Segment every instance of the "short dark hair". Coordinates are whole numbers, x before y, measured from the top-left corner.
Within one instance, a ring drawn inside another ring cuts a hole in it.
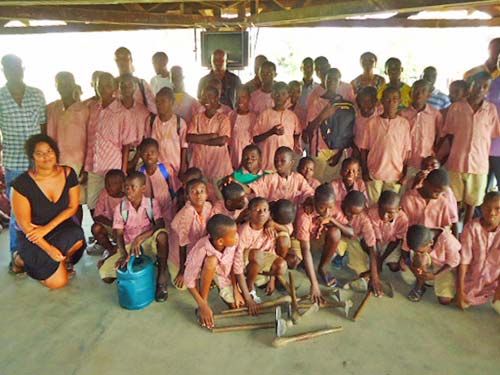
[[[263,62],[260,68],[261,70],[265,67],[267,67],[271,68],[275,73],[276,71],[276,66],[273,62],[268,60],[268,61]]]
[[[409,226],[406,237],[408,246],[411,250],[417,250],[431,241],[432,241],[432,231],[425,226],[420,224]]]
[[[376,101],[378,93],[376,88],[371,86],[365,86],[367,87],[363,87],[358,93],[358,94],[356,98],[357,103],[359,103],[360,99],[363,97],[368,96],[374,98]]]
[[[348,166],[348,165],[353,164],[358,164],[360,167],[361,165],[360,161],[357,158],[351,157],[348,158],[344,159],[341,165],[341,168],[342,170]]]
[[[441,168],[433,170],[426,176],[425,181],[429,182],[432,185],[436,187],[442,187],[449,186],[450,184],[449,176],[447,171]]]
[[[272,91],[274,93],[279,91],[284,90],[288,91],[288,86],[285,82],[279,81],[274,83]]]
[[[319,56],[314,59],[314,65],[318,65],[329,64],[329,63],[328,59],[324,56]]]
[[[187,169],[183,176],[183,180],[187,180],[185,179],[189,177],[194,177],[194,179],[202,179],[203,177],[203,175],[202,170],[196,167],[191,167]]]
[[[293,153],[294,154],[292,149],[286,146],[280,146],[275,152],[275,156],[278,155],[283,154],[287,154],[293,157]]]
[[[303,65],[305,64],[309,64],[313,65],[314,63],[313,59],[311,57],[307,57],[303,59],[301,64]]]
[[[331,184],[327,183],[324,183],[319,186],[316,189],[314,193],[314,201],[317,202],[328,202],[332,200],[335,201],[335,193],[333,188]]]
[[[493,201],[497,199],[500,199],[500,192],[496,191],[491,191],[486,194],[483,200],[483,204],[492,202]]]
[[[211,92],[217,97],[219,97],[219,90],[215,87],[211,85],[208,85],[204,87],[203,91],[204,93]]]
[[[412,89],[418,87],[427,87],[427,88],[430,92],[432,89],[432,84],[428,81],[423,79],[419,79],[414,82],[412,86]]]
[[[70,80],[74,83],[75,83],[75,79],[73,74],[70,72],[64,71],[60,71],[62,72],[58,72],[55,77],[55,81],[58,82],[62,80]]]
[[[343,204],[349,207],[364,207],[366,204],[366,199],[365,195],[361,192],[360,191],[352,190],[346,196],[343,201]]]
[[[207,187],[207,182],[202,179],[192,179],[194,180],[190,180],[186,185],[186,193],[189,194],[189,192],[195,185],[202,184],[206,187]]]
[[[7,54],[2,57],[1,62],[2,66],[5,68],[9,66],[17,65],[22,66],[22,62],[21,58],[13,54]]]
[[[105,175],[105,181],[107,181],[112,178],[114,177],[118,177],[125,181],[126,177],[124,172],[122,170],[118,169],[110,169]]]
[[[332,68],[328,69],[325,75],[325,76],[329,76],[333,74],[338,74],[339,78],[341,78],[341,73],[339,69],[337,68]]]
[[[237,183],[232,182],[222,187],[221,191],[224,199],[225,200],[229,200],[229,201],[240,198],[241,196],[245,194],[245,191],[241,185]]]
[[[159,144],[155,139],[151,138],[144,138],[141,142],[138,147],[139,152],[142,153],[146,147],[152,146],[159,150]]]
[[[127,54],[131,56],[131,51],[127,48],[122,46],[122,47],[117,48],[114,53],[115,55],[120,54]]]
[[[206,228],[207,232],[212,239],[218,239],[226,235],[228,229],[236,226],[236,222],[231,218],[225,215],[221,214],[216,214],[209,219],[207,223]]]
[[[281,225],[286,225],[294,222],[296,214],[296,208],[292,201],[285,199],[281,199],[271,203],[270,206],[271,216],[274,221]]]
[[[305,156],[300,159],[298,163],[297,168],[298,171],[304,168],[305,164],[309,162],[313,162],[311,163],[315,164],[315,162],[313,158],[309,156]]]
[[[394,63],[396,64],[400,64],[398,65],[402,66],[402,63],[400,59],[395,57],[390,57],[390,58],[386,60],[385,65],[386,70],[388,66],[389,65]]]
[[[27,155],[28,159],[32,159],[35,151],[36,146],[40,143],[47,143],[51,149],[55,152],[57,162],[59,161],[60,153],[57,143],[54,139],[49,136],[45,134],[40,133],[31,136],[26,141],[24,146],[26,155]]]
[[[242,152],[243,155],[246,152],[255,151],[260,155],[258,156],[262,157],[262,152],[259,146],[255,144],[250,144],[246,146],[245,147]]]
[[[378,203],[380,205],[389,205],[387,206],[399,205],[401,197],[395,192],[390,190],[386,190],[381,193]]]
[[[369,57],[373,57],[376,63],[377,59],[377,57],[374,53],[367,51],[369,52],[364,52],[362,55],[361,53],[360,60],[364,60],[362,59]]]
[[[393,93],[398,93],[398,94],[401,98],[401,93],[399,89],[395,87],[391,86],[385,86],[387,87],[383,90],[382,97],[382,98],[386,98],[389,95]]]
[[[261,203],[268,203],[267,199],[266,199],[262,197],[254,197],[256,198],[251,199],[248,205],[248,209],[251,210],[257,205]]]
[[[154,53],[152,57],[153,59],[160,58],[165,58],[168,62],[168,57],[166,53],[161,51]]]
[[[464,80],[456,80],[450,83],[450,88],[453,85],[460,87],[462,90],[467,91],[468,87],[468,85],[466,81]]]
[[[146,183],[146,177],[143,172],[137,171],[133,171],[129,173],[126,178],[126,181],[131,181],[135,179],[138,179],[141,183],[143,185],[147,184]]]
[[[163,87],[156,93],[156,97],[161,96],[167,97],[169,100],[174,101],[175,101],[175,95],[173,90],[169,87]]]

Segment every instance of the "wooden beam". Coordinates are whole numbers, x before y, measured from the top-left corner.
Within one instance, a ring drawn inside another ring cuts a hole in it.
[[[323,21],[344,19],[350,17],[375,13],[380,13],[382,8],[386,11],[392,11],[402,13],[424,10],[435,10],[458,9],[483,5],[494,5],[498,4],[498,0],[459,1],[453,0],[377,0],[376,3],[363,0],[352,0],[350,1],[334,2],[324,5],[312,6],[287,10],[268,12],[263,12],[257,15],[250,17],[249,21],[256,26],[274,26],[302,24],[306,23]]]
[[[97,24],[120,24],[141,25],[175,27],[183,27],[210,24],[219,24],[218,20],[213,17],[205,17],[198,15],[168,15],[157,13],[138,12],[95,9],[97,10],[68,7],[64,7],[46,6],[44,7],[4,7],[0,8],[0,19],[16,19],[20,18],[27,19],[59,20],[76,23]]]
[[[14,35],[37,34],[57,33],[86,32],[124,31],[147,30],[164,30],[169,27],[163,26],[164,27],[154,26],[120,25],[90,24],[87,25],[83,24],[70,24],[72,25],[58,26],[23,27],[0,27],[0,35]]]
[[[72,5],[105,5],[128,4],[140,4],[163,3],[195,2],[198,2],[198,0],[16,0],[0,0],[0,6],[31,6]],[[219,0],[204,0],[208,2],[217,1],[221,1]]]
[[[124,8],[130,11],[146,12],[143,6],[139,4],[133,3],[135,4],[122,4]]]

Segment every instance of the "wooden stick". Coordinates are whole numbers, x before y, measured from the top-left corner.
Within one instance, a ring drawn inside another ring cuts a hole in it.
[[[372,293],[371,291],[368,291],[364,298],[363,299],[360,305],[356,311],[353,316],[353,321],[356,321],[361,315]]]
[[[340,326],[334,327],[305,333],[293,336],[285,337],[278,337],[273,340],[272,345],[277,348],[282,347],[294,342],[305,341],[318,337],[322,336],[341,331],[344,329]]]
[[[332,308],[345,307],[346,302],[344,301],[330,301],[332,302],[327,302],[319,305],[319,307],[320,309],[325,308]],[[298,308],[302,308],[304,309],[309,308],[315,303],[299,303],[298,306]]]
[[[264,329],[275,328],[275,323],[274,321],[272,322],[263,323],[249,324],[236,325],[221,327],[216,327],[212,329],[212,333],[224,333],[229,332],[244,331],[253,330]]]
[[[291,302],[291,297],[289,296],[284,296],[272,301],[263,302],[258,306],[263,309],[270,307],[274,307],[282,304]],[[236,312],[247,311],[248,311],[248,307],[244,307],[240,308],[223,310],[220,314],[231,314]]]
[[[217,314],[214,315],[214,319],[225,319],[238,317],[242,317],[249,316],[247,310],[245,311],[237,311],[233,313],[229,313]],[[259,315],[262,314],[275,313],[275,307],[268,307],[270,308],[265,308],[260,310]]]

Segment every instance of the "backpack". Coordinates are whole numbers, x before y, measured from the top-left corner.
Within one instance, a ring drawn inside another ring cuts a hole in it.
[[[148,204],[146,208],[147,215],[149,220],[152,225],[156,225],[153,212],[153,198],[150,198],[147,200]],[[127,199],[126,201],[125,199],[121,201],[121,214],[125,224],[127,223],[129,215],[129,212],[127,208]]]
[[[325,121],[320,127],[321,136],[330,149],[343,149],[352,147],[354,136],[354,127],[356,112],[353,103],[346,100],[341,96],[339,94],[331,103],[338,107],[334,115]]]
[[[152,130],[155,120],[157,115],[153,113],[150,113],[150,129]],[[178,136],[180,136],[181,120],[181,116],[177,115],[176,114],[177,118],[177,132]]]
[[[168,171],[163,163],[158,162],[157,165],[166,182],[169,178],[169,176],[170,176]],[[176,193],[169,188],[169,192],[171,196],[171,199],[174,199]],[[146,168],[143,164],[140,171],[144,174],[146,175]],[[168,182],[167,185],[168,187]]]

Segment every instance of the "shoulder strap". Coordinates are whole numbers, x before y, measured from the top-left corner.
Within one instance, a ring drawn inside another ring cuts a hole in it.
[[[164,164],[162,163],[157,163],[158,167],[160,170],[160,171],[165,179],[166,181],[169,177],[169,173]]]
[[[147,215],[150,221],[154,226],[155,224],[155,222],[153,210],[153,199],[151,196],[148,201],[148,204],[146,208]]]
[[[181,124],[181,116],[177,115],[176,114],[177,118],[177,132],[178,136],[180,136]]]
[[[150,129],[152,129],[156,118],[156,114],[152,113],[150,113]]]
[[[128,220],[129,213],[127,209],[127,204],[126,200],[122,200],[121,203],[121,214],[124,221],[124,224],[126,224]]]

